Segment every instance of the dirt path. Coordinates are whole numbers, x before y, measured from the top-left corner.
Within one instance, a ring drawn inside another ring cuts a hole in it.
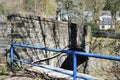
[[[1,74],[0,76],[0,80],[44,80],[39,78],[38,78],[34,75],[30,73],[23,71],[18,71],[18,72],[6,74]]]

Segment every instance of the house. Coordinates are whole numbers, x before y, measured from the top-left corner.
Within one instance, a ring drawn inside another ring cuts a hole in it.
[[[104,19],[100,21],[99,29],[102,30],[116,29],[115,28],[115,22],[112,21],[112,19],[107,17],[108,18],[102,18]]]
[[[99,27],[100,30],[104,30],[115,29],[115,23],[112,19],[111,12],[109,11],[102,11],[100,17],[99,18],[100,22]]]

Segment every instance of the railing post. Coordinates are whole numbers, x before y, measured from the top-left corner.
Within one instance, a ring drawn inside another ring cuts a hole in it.
[[[73,53],[73,80],[77,80],[77,76],[76,78],[77,74],[77,69],[76,71],[77,63],[77,58],[75,53]]]
[[[14,58],[14,50],[13,43],[11,43],[10,48],[10,66],[11,70],[13,70]]]

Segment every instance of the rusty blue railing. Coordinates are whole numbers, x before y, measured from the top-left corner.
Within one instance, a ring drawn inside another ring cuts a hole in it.
[[[67,50],[54,49],[41,46],[35,46],[23,44],[11,43],[10,46],[10,57],[11,65],[11,69],[13,69],[14,64],[13,66],[14,62],[14,61],[18,61],[26,64],[31,64],[31,65],[40,67],[51,70],[61,73],[68,75],[73,77],[73,80],[77,80],[77,78],[80,78],[86,80],[93,80],[90,78],[88,78],[84,76],[81,76],[77,75],[77,70],[76,69],[77,65],[76,62],[77,64],[77,59],[76,55],[79,55],[91,57],[104,59],[113,60],[120,61],[120,55],[119,57],[115,56],[107,56],[99,54],[87,53],[83,52],[79,52],[75,51]],[[38,64],[34,64],[31,62],[25,61],[20,59],[16,59],[14,56],[14,47],[18,47],[29,48],[33,48],[37,49],[50,51],[59,52],[70,54],[74,55],[73,56],[73,74],[68,73],[64,71],[56,70],[56,69],[43,66],[42,66]]]

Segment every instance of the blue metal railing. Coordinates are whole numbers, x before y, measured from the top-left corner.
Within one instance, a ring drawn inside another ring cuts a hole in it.
[[[112,56],[108,56],[97,54],[90,53],[80,52],[75,51],[67,50],[54,49],[41,46],[35,46],[23,44],[11,43],[10,52],[11,57],[10,55],[11,67],[12,70],[13,66],[14,60],[27,64],[31,64],[31,65],[40,67],[51,70],[61,73],[68,75],[73,77],[73,80],[77,80],[77,78],[79,78],[87,80],[93,80],[91,78],[87,78],[83,76],[78,76],[77,73],[77,69],[76,71],[77,66],[76,62],[77,64],[77,59],[76,55],[80,55],[90,57],[98,58],[112,60],[120,61],[120,57]],[[56,70],[52,68],[47,67],[36,64],[31,63],[33,62],[29,62],[22,60],[21,60],[14,58],[14,49],[15,45],[17,47],[29,48],[33,48],[37,49],[50,51],[59,52],[70,54],[74,55],[73,56],[73,74],[68,73],[64,71]]]

